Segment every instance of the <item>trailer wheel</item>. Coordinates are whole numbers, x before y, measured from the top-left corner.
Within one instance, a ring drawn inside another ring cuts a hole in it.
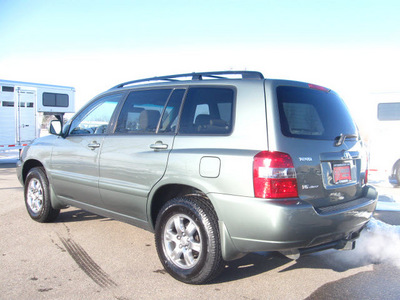
[[[58,216],[60,211],[59,209],[55,209],[51,206],[49,186],[48,180],[44,170],[42,167],[35,167],[30,170],[25,180],[24,193],[26,207],[29,214],[32,219],[41,223],[54,221]]]

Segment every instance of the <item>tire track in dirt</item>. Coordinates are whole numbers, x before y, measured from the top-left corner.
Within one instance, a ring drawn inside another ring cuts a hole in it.
[[[110,277],[106,272],[102,270],[100,266],[96,263],[82,247],[70,238],[64,238],[59,236],[60,239],[67,251],[77,264],[82,271],[94,281],[98,285],[103,288],[107,288],[116,287],[117,285]]]

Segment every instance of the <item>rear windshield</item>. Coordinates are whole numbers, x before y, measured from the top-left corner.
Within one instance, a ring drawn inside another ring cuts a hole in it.
[[[317,90],[313,89],[287,86],[281,86],[277,88],[277,92],[280,120],[282,132],[285,136],[308,139],[333,140],[341,134],[358,134],[357,129],[343,101],[334,93]]]

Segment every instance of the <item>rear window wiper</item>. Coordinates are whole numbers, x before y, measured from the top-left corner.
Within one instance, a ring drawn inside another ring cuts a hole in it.
[[[341,133],[338,137],[335,138],[336,142],[335,141],[335,146],[338,147],[342,145],[343,145],[343,144],[347,138],[358,138],[358,135],[354,134],[345,134]]]

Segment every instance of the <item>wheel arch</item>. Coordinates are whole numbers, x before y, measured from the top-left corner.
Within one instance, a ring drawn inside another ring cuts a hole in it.
[[[49,179],[49,176],[45,167],[43,163],[38,160],[34,159],[30,159],[30,160],[25,161],[22,168],[22,178],[24,185],[26,180],[28,174],[29,174],[30,170],[36,167],[40,167],[43,168],[45,175],[47,178],[49,186],[50,198],[51,204],[54,209],[60,209],[65,208],[68,206],[61,202],[60,203],[53,189],[53,187]]]
[[[26,178],[30,170],[35,167],[41,167],[44,169],[45,169],[43,164],[39,161],[34,159],[31,159],[25,162],[24,163],[22,171],[22,177],[24,184],[26,179]],[[46,175],[47,177],[47,174]]]
[[[207,195],[199,189],[195,187],[189,185],[181,184],[167,184],[157,188],[152,195],[149,207],[149,222],[153,231],[155,228],[156,220],[159,212],[165,203],[175,198],[190,195],[194,195],[199,196],[203,198],[208,201],[215,211],[215,209]]]

